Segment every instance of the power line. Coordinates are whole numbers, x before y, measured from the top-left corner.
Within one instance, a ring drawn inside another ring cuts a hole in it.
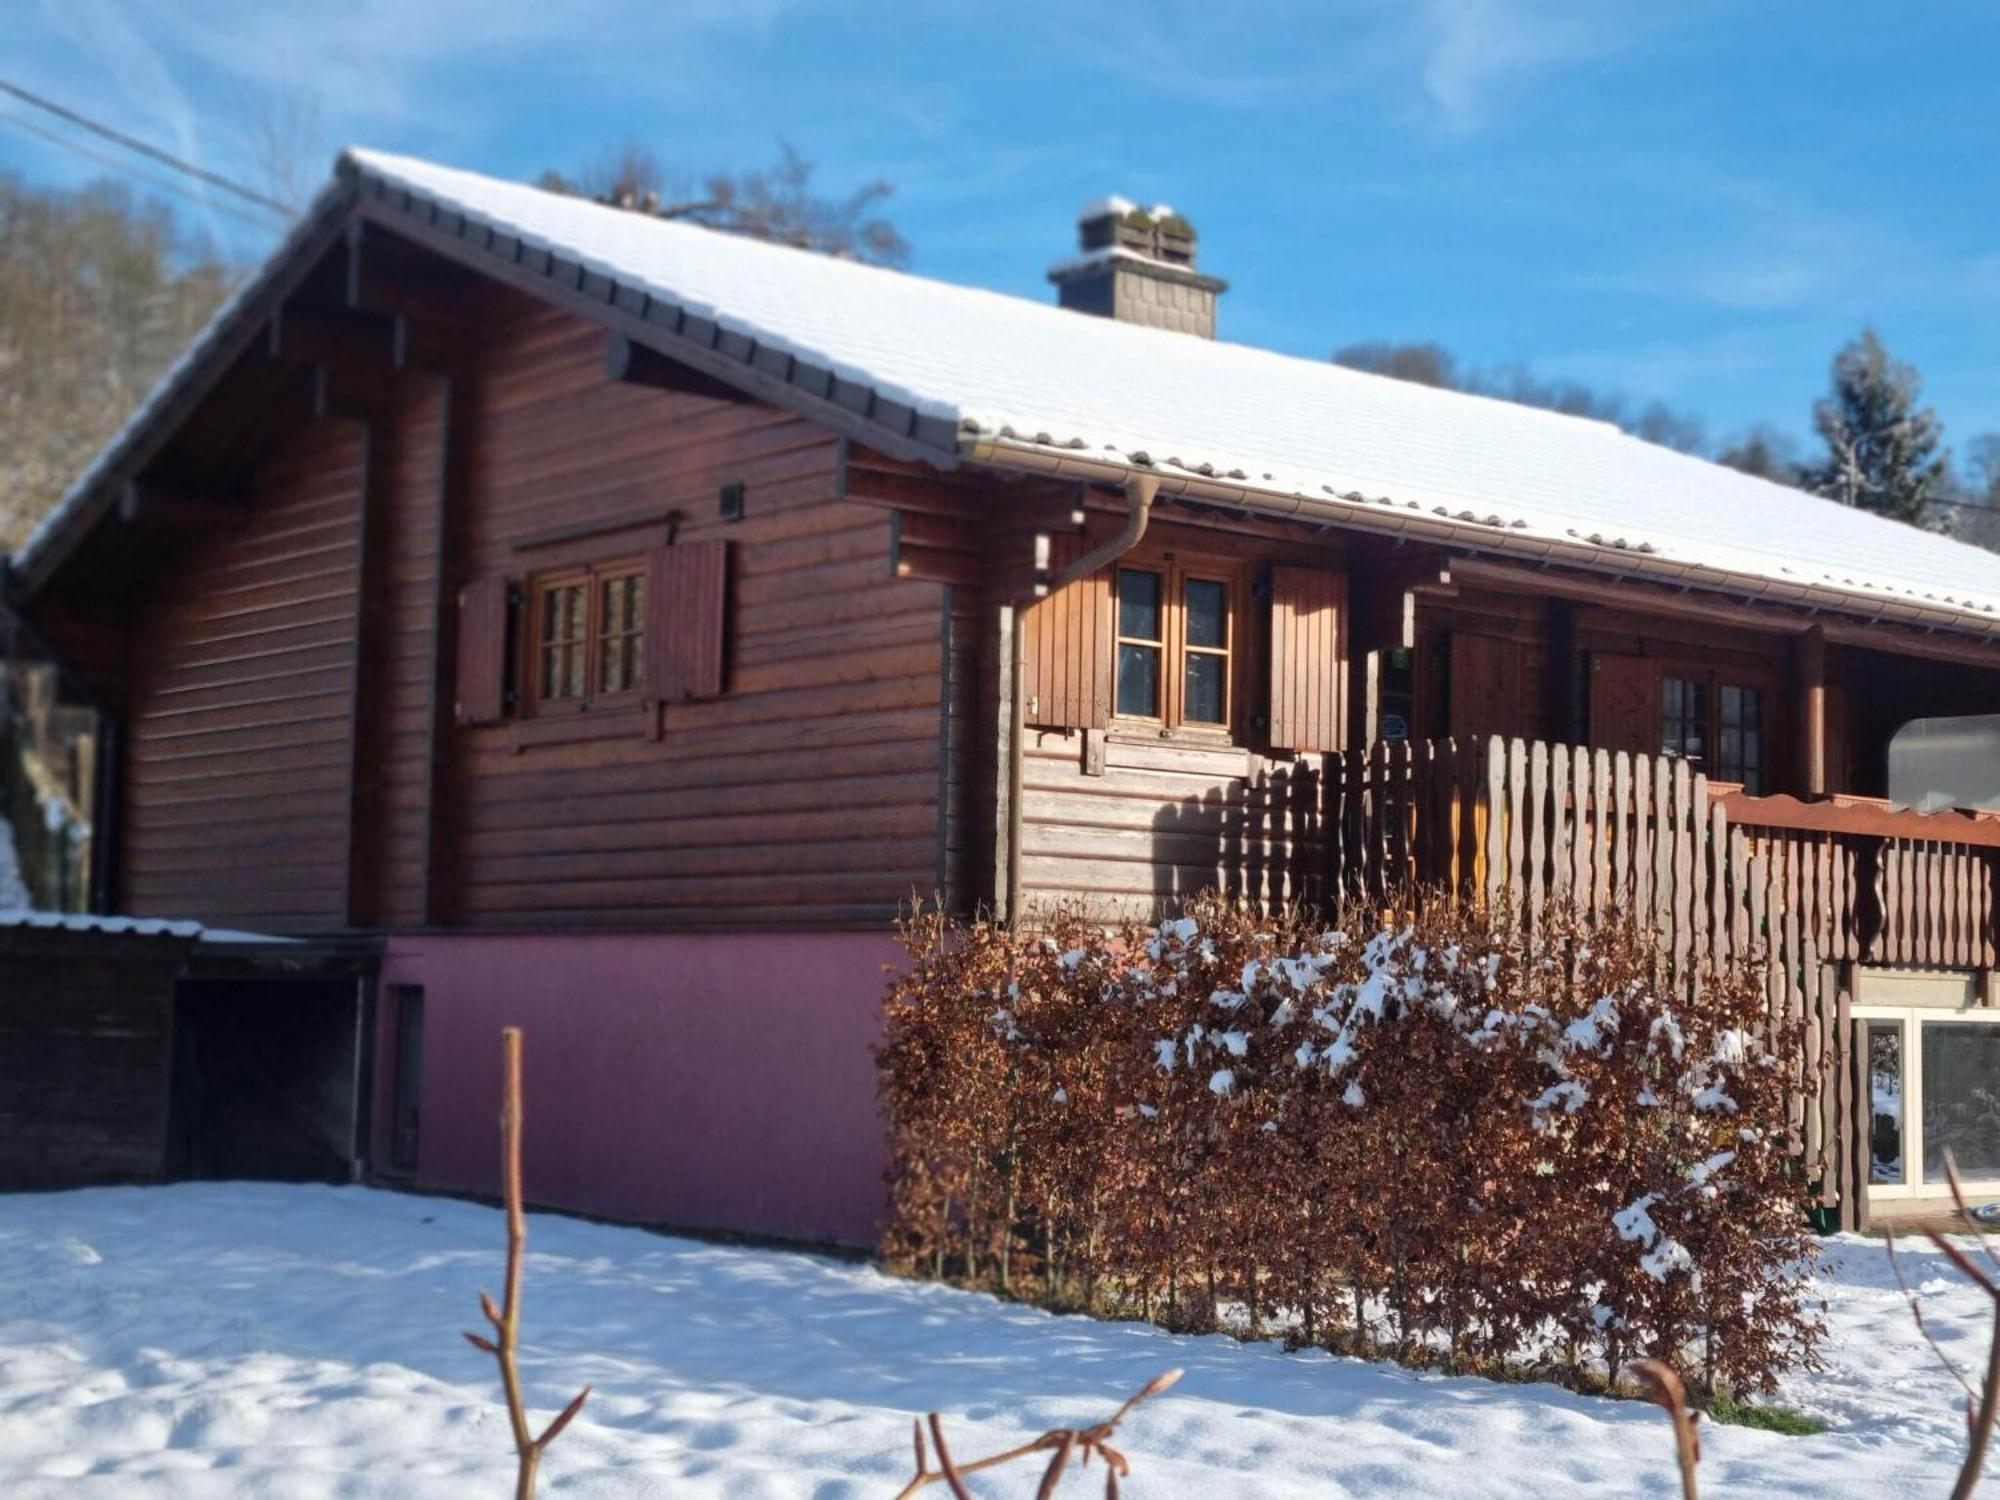
[[[220,203],[162,175],[150,172],[80,142],[74,141],[18,116],[0,111],[0,124],[6,124],[47,142],[67,149],[206,209],[224,214],[241,222],[262,229],[270,229],[270,221],[224,203]]]
[[[4,79],[0,79],[0,91],[99,136],[266,209],[274,211],[289,219],[293,217],[293,209],[280,202],[45,98]]]

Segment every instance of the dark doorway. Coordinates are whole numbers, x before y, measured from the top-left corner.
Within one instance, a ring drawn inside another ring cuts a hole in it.
[[[177,990],[171,1125],[173,1174],[186,1177],[345,1182],[355,1175],[360,1104],[360,986],[353,980],[210,980],[183,980]]]
[[[424,995],[422,986],[391,985],[388,997],[393,1008],[395,1031],[395,1053],[393,1061],[391,1111],[390,1169],[401,1174],[414,1174],[418,1168]]]

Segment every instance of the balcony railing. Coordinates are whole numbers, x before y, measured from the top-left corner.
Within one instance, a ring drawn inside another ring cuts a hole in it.
[[[1941,967],[1986,968],[2000,960],[1995,928],[1995,863],[2000,860],[2000,816],[1964,811],[1918,814],[1865,798],[1754,797],[1695,771],[1683,760],[1488,737],[1469,741],[1384,743],[1340,757],[1332,789],[1335,881],[1344,890],[1381,895],[1407,883],[1445,888],[1510,910],[1529,922],[1548,899],[1565,895],[1586,910],[1624,909],[1646,915],[1669,938],[1678,957],[1706,949],[1727,956],[1791,917],[1822,959]]]

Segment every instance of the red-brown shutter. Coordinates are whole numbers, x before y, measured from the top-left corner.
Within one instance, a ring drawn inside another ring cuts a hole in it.
[[[1104,568],[1024,607],[1020,643],[1023,659],[1024,721],[1038,727],[1105,728],[1110,719],[1112,656],[1112,569]],[[1050,572],[1057,575],[1095,543],[1085,534],[1063,534],[1051,538]]]
[[[455,672],[455,720],[459,725],[473,726],[497,723],[506,716],[508,680],[509,579],[494,574],[466,584],[459,591]]]
[[[1657,663],[1644,657],[1592,652],[1590,660],[1590,744],[1595,748],[1657,755],[1661,749],[1659,720],[1660,682]]]
[[[1345,574],[1317,568],[1274,566],[1271,572],[1270,743],[1272,748],[1321,753],[1345,747],[1345,649],[1347,582]]]
[[[726,541],[685,542],[650,553],[647,582],[646,697],[660,701],[677,702],[721,696],[724,683],[727,629],[728,545]]]
[[[1448,729],[1455,738],[1495,735],[1510,737],[1535,733],[1525,698],[1525,648],[1521,641],[1455,630],[1450,635]]]

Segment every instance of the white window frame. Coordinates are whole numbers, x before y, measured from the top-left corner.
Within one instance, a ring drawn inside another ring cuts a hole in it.
[[[1909,982],[1944,981],[1965,986],[1965,1000],[1960,1004],[1940,1003],[1909,1005],[1857,1003],[1850,1010],[1857,1033],[1855,1043],[1865,1062],[1867,1022],[1899,1022],[1902,1063],[1903,1182],[1895,1183],[1867,1182],[1868,1200],[1885,1202],[1944,1197],[1950,1189],[1942,1178],[1934,1182],[1924,1179],[1923,1093],[1921,1027],[1925,1022],[2000,1025],[2000,1010],[1987,1003],[1976,975],[1955,973],[1908,974],[1864,973],[1860,987],[1865,994],[1869,979],[1888,980],[1883,989],[1901,988]],[[1966,1179],[1961,1183],[1969,1196],[2000,1197],[2000,1178]],[[1868,1090],[1863,1120],[1855,1123],[1866,1134],[1873,1129],[1872,1085]]]

